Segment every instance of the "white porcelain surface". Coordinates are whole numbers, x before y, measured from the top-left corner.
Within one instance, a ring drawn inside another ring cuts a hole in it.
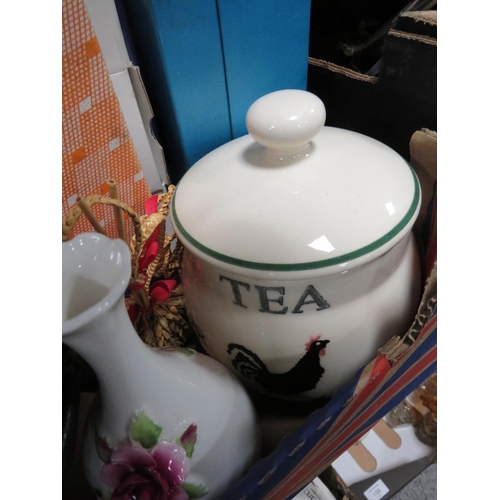
[[[419,182],[410,166],[394,151],[378,141],[350,131],[324,126],[324,108],[318,98],[304,91],[280,91],[261,98],[249,110],[246,121],[251,134],[232,141],[209,154],[194,165],[179,182],[172,203],[172,223],[186,250],[183,265],[183,279],[190,316],[208,353],[235,371],[249,386],[271,394],[299,399],[330,395],[376,355],[378,349],[395,334],[403,334],[412,322],[420,293],[420,273],[419,258],[411,231],[421,203]],[[313,370],[318,376],[305,375]]]
[[[246,125],[249,133],[255,141],[264,146],[279,153],[297,153],[306,146],[317,134],[325,124],[326,112],[323,102],[316,95],[298,90],[289,89],[268,94],[254,102],[247,112],[246,119]]]
[[[177,447],[174,453],[182,458],[184,465],[183,480],[192,485],[200,485],[209,492],[202,498],[215,499],[233,482],[238,479],[257,458],[260,446],[258,425],[252,403],[240,382],[220,364],[207,356],[188,350],[153,350],[143,344],[128,319],[123,296],[130,274],[130,258],[128,249],[124,242],[96,234],[83,234],[63,244],[63,341],[90,363],[99,379],[100,397],[89,418],[84,441],[84,461],[86,477],[93,488],[104,491],[105,487],[100,478],[105,464],[96,451],[95,432],[114,449],[119,449],[130,434],[131,421],[139,414],[145,415],[162,430],[157,436],[158,442],[152,450],[140,451],[153,455],[159,446]],[[176,443],[189,427],[196,432],[197,437],[192,456],[189,460]],[[127,448],[140,446],[134,442]],[[173,496],[173,490],[166,493]]]
[[[192,324],[197,328],[200,340],[208,353],[235,371],[248,386],[267,394],[294,399],[305,399],[329,396],[354,376],[358,369],[375,357],[378,349],[394,336],[405,332],[412,322],[420,294],[420,272],[418,250],[411,232],[389,252],[363,266],[352,268],[346,266],[344,272],[320,277],[288,280],[279,277],[267,280],[234,273],[212,265],[185,251],[183,266],[185,293]],[[314,340],[328,341],[323,350],[306,368],[293,369],[306,354],[307,346]],[[290,383],[271,374],[284,374],[293,370],[299,379]],[[230,352],[229,344],[238,344],[253,355],[236,348]],[[324,373],[312,373],[320,367],[324,369]],[[312,293],[302,298],[308,289]],[[267,371],[272,375],[260,377]],[[241,362],[236,359],[241,351]]]

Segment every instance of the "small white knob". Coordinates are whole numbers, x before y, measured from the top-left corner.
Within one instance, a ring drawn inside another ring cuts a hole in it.
[[[287,89],[269,93],[258,99],[250,106],[246,116],[246,124],[249,134],[260,144],[274,151],[288,154],[297,152],[305,148],[308,144],[324,126],[326,118],[326,111],[323,102],[315,95],[307,91]]]

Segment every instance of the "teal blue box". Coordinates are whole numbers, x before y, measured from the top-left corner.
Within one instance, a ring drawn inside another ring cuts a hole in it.
[[[137,60],[155,116],[157,137],[164,148],[169,176],[174,184],[199,159],[220,145],[247,133],[245,122],[246,111],[253,101],[267,93],[285,88],[306,89],[307,85],[310,11],[310,0],[122,0]]]
[[[247,110],[256,99],[269,92],[289,88],[307,90],[307,68],[309,41],[310,0],[218,0],[219,17],[222,39],[232,139],[247,134],[245,119]]]

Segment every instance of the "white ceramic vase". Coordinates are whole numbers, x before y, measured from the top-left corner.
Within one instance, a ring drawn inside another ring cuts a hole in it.
[[[151,349],[141,341],[129,320],[124,301],[124,293],[130,277],[130,255],[125,242],[90,233],[78,236],[63,245],[63,297],[62,320],[63,341],[81,355],[93,368],[99,381],[100,392],[90,412],[86,426],[83,445],[85,476],[98,497],[122,499],[143,498],[159,499],[217,498],[229,485],[241,477],[260,454],[260,437],[255,411],[245,390],[235,376],[213,359],[188,349]]]

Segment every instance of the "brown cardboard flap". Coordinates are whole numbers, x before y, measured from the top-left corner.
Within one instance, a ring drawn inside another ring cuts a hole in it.
[[[348,68],[343,69],[335,62],[312,57],[309,61],[308,90],[320,97],[325,104],[327,115],[326,125],[348,129],[364,134],[379,140],[395,150],[406,159],[410,159],[409,143],[415,131],[424,129],[437,130],[437,22],[430,13],[413,13],[399,17],[397,22],[385,37],[378,77],[363,74]]]
[[[437,11],[428,11],[406,12],[400,15],[401,18],[409,18],[432,25],[437,26]]]
[[[329,70],[354,79],[369,83],[377,83],[378,78],[374,76],[370,76],[339,65],[334,63],[311,57],[309,57],[308,62],[310,65],[325,68]]]
[[[427,129],[423,129],[413,134],[410,141],[410,162],[420,182],[422,190],[422,203],[420,213],[414,227],[417,234],[420,234],[422,227],[429,212],[432,208],[431,203],[432,203],[437,177],[437,133]]]

